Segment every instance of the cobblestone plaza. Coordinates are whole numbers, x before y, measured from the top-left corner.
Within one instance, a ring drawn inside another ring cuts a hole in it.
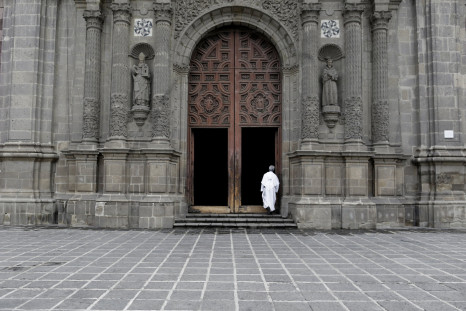
[[[325,311],[349,310],[400,311],[452,311],[466,310],[466,230],[442,231],[433,229],[364,231],[334,231],[211,229],[144,231],[128,231],[17,227],[0,227],[0,310],[116,310],[278,310],[289,311],[302,310]]]

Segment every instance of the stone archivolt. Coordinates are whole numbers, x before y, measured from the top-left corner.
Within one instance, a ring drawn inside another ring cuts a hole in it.
[[[270,13],[286,26],[296,41],[299,33],[298,29],[299,15],[298,1],[288,0],[240,0],[235,2],[235,4],[258,7]],[[201,15],[201,13],[208,10],[214,6],[226,5],[231,4],[232,0],[177,0],[174,8],[175,22],[175,39],[179,38],[182,31],[197,17]]]

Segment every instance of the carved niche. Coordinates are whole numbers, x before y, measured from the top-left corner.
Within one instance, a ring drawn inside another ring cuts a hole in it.
[[[133,78],[133,90],[132,107],[131,111],[134,120],[139,127],[143,126],[148,116],[150,110],[151,82],[150,84],[151,74],[149,69],[149,65],[145,63],[146,61],[154,58],[154,50],[149,44],[145,43],[136,44],[131,50],[130,57],[140,60],[138,64],[133,65],[131,71]]]

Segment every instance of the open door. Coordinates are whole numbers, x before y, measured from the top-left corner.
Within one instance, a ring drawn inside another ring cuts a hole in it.
[[[260,188],[260,182],[269,165],[275,165],[277,173],[280,177],[281,105],[281,80],[279,56],[273,45],[261,34],[245,28],[223,28],[212,33],[199,43],[192,56],[189,81],[188,116],[189,167],[187,184],[190,207],[195,210],[208,213],[218,213],[263,212]]]

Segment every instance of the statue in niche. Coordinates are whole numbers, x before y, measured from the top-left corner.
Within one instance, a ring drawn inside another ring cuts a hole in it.
[[[134,105],[143,106],[149,106],[150,92],[150,75],[149,66],[145,62],[145,55],[141,52],[139,55],[139,63],[133,66],[132,70],[132,74],[134,82],[133,89],[133,101]]]
[[[329,128],[331,133],[338,122],[340,114],[340,107],[338,104],[338,91],[337,86],[338,74],[336,70],[333,66],[333,59],[329,57],[325,58],[327,64],[323,71],[322,78],[323,83],[322,98],[322,112],[324,120]]]
[[[323,106],[334,105],[338,105],[338,94],[337,85],[336,81],[338,80],[338,74],[336,70],[333,66],[333,62],[332,58],[327,57],[326,62],[327,64],[323,71],[322,78],[323,82],[322,103]]]
[[[150,75],[149,66],[145,62],[145,54],[141,52],[139,55],[139,62],[137,65],[133,65],[132,71],[133,81],[133,105],[132,109],[133,117],[136,123],[140,127],[142,127],[146,119],[149,112],[150,90]]]

